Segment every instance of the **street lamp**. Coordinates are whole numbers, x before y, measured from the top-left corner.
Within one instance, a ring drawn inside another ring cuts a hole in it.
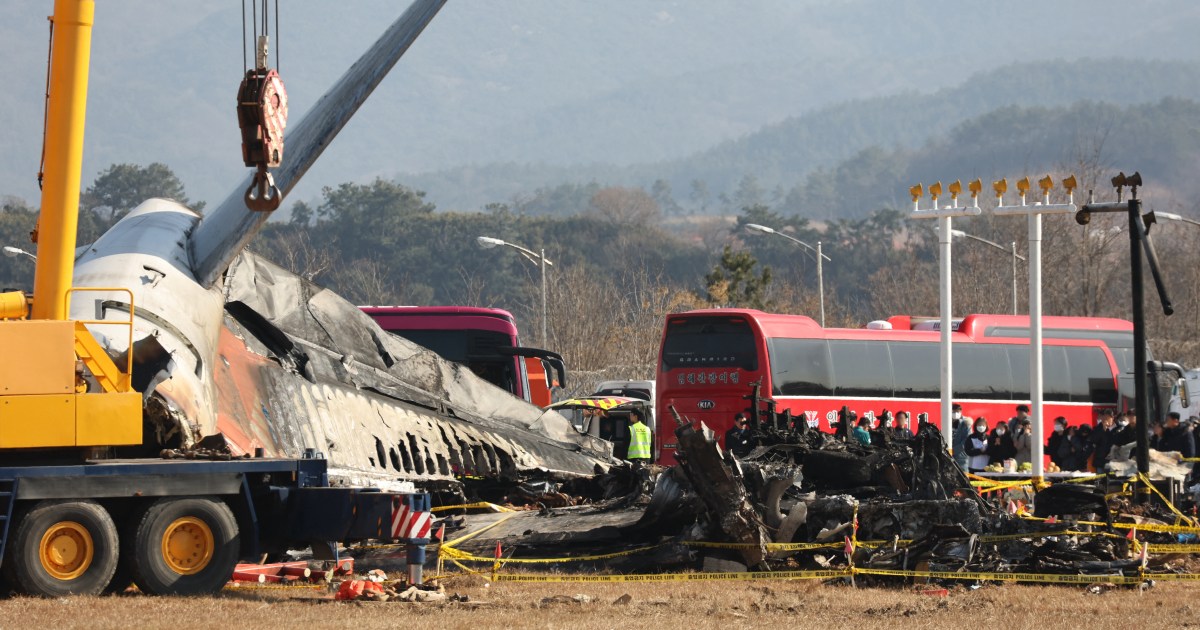
[[[952,229],[950,234],[954,237],[965,238],[973,240],[1007,252],[1011,251],[1012,259],[1012,308],[1014,316],[1018,314],[1017,260],[1025,261],[1026,258],[1016,253],[1016,241],[1011,242],[1011,249],[989,240],[969,234],[960,230]]]
[[[1152,210],[1141,217],[1145,223],[1147,235],[1151,225],[1157,223],[1159,219],[1164,219],[1186,223],[1194,225],[1200,226],[1200,221],[1184,217],[1178,214]]]
[[[823,328],[825,325],[825,306],[823,286],[823,270],[822,259],[831,261],[831,259],[823,254],[821,249],[822,245],[820,241],[818,241],[815,248],[807,243],[769,227],[757,224],[749,223],[743,226],[752,231],[779,235],[800,245],[815,253],[816,255],[820,309],[820,323]]]
[[[34,254],[19,248],[11,246],[3,246],[3,254],[7,257],[13,258],[19,255],[25,255],[36,262],[37,258]]]
[[[526,259],[535,264],[540,266],[541,276],[542,315],[541,330],[541,347],[546,347],[548,343],[547,328],[547,301],[546,278],[546,265],[553,266],[552,262],[545,258],[545,248],[540,249],[540,254],[523,247],[500,239],[484,236],[478,236],[477,242],[482,249],[489,249],[499,246],[506,246],[515,249]]]

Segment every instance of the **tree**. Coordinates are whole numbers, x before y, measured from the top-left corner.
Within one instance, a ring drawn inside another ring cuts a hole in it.
[[[705,276],[706,288],[709,301],[715,305],[722,306],[765,309],[770,306],[764,299],[765,290],[770,283],[772,275],[770,267],[763,267],[761,274],[756,274],[754,269],[758,264],[753,255],[745,251],[733,252],[730,246],[726,245],[720,260],[711,272]]]
[[[201,202],[194,204],[188,200],[182,183],[169,167],[156,162],[144,167],[133,164],[114,164],[99,174],[94,182],[82,195],[81,206],[84,210],[98,211],[106,208],[108,212],[107,220],[110,226],[135,207],[148,199],[158,197],[172,200],[198,211],[202,210],[205,204]]]
[[[650,195],[666,215],[676,215],[683,214],[683,209],[676,201],[673,196],[670,184],[665,179],[658,179],[653,183]]]
[[[651,196],[639,188],[609,187],[597,191],[590,200],[589,209],[593,215],[617,225],[630,226],[644,226],[653,222],[658,218],[660,210],[659,205]]]
[[[318,231],[328,238],[336,239],[344,250],[355,250],[358,255],[381,256],[403,238],[405,221],[417,217],[426,217],[433,213],[435,206],[424,200],[425,193],[380,178],[369,184],[342,183],[337,188],[323,187],[322,200],[316,211]]]

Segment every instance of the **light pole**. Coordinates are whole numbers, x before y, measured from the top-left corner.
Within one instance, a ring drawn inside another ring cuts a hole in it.
[[[960,230],[952,229],[951,234],[953,237],[966,238],[991,246],[1002,251],[1011,252],[1012,260],[1012,311],[1014,315],[1018,315],[1017,260],[1024,261],[1027,259],[1017,254],[1015,241],[1011,242],[1011,249],[1003,247],[1002,245],[986,239],[972,235]]]
[[[942,208],[937,201],[942,194],[942,185],[940,181],[930,186],[928,190],[932,202],[930,208],[923,210],[919,208],[919,200],[925,192],[921,183],[909,189],[913,203],[913,212],[910,217],[916,219],[938,219],[937,233],[939,240],[939,271],[940,387],[941,391],[940,428],[945,446],[953,452],[952,436],[953,346],[951,317],[952,313],[952,219],[956,217],[978,216],[982,211],[978,205],[978,195],[982,186],[981,181],[976,180],[967,184],[972,200],[972,206],[958,207],[958,197],[962,190],[961,181],[956,181],[948,186],[953,203]]]
[[[3,246],[3,254],[7,257],[13,258],[19,255],[24,255],[36,262],[38,258],[34,254],[19,248],[11,246]]]
[[[481,248],[488,249],[498,246],[506,246],[515,249],[527,260],[540,266],[541,276],[542,319],[541,324],[541,347],[546,347],[548,343],[547,326],[547,299],[546,276],[546,266],[554,264],[546,258],[544,248],[540,249],[540,254],[521,246],[495,238],[484,236],[477,237],[477,242]]]
[[[820,309],[820,323],[823,328],[825,325],[825,306],[823,286],[823,267],[822,260],[832,260],[822,253],[822,244],[818,240],[815,248],[807,243],[798,239],[769,227],[757,224],[749,223],[744,226],[750,230],[770,234],[775,234],[783,237],[810,250],[815,253],[817,268]]]
[[[1178,214],[1151,210],[1142,217],[1148,234],[1150,225],[1158,222],[1158,219],[1164,219],[1186,223],[1194,225],[1200,226],[1200,221],[1184,217]]]

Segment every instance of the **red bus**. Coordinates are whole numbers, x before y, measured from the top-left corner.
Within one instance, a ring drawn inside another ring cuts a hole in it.
[[[565,381],[565,365],[561,356],[549,351],[521,346],[515,319],[510,312],[501,309],[457,306],[364,306],[360,309],[369,314],[383,330],[400,336],[431,350],[446,359],[465,365],[480,377],[512,394],[540,407],[551,404],[552,387],[561,387]],[[557,379],[550,375],[551,369],[556,373]]]
[[[775,401],[778,413],[789,409],[794,417],[804,413],[810,426],[829,431],[842,405],[872,420],[884,411],[909,411],[914,429],[922,412],[935,424],[940,424],[940,334],[936,320],[901,316],[860,329],[823,328],[809,317],[766,313],[748,309],[710,309],[668,315],[657,367],[658,417],[669,418],[668,404],[690,419],[703,421],[721,436],[732,424],[733,414],[749,409],[753,382],[760,382],[760,397]],[[1124,408],[1123,400],[1133,398],[1132,364],[1132,323],[1108,318],[1043,317],[1044,423],[1048,435],[1055,417],[1064,416],[1073,424],[1093,421],[1101,408]],[[1029,402],[1029,317],[972,314],[957,321],[952,334],[955,402],[962,404],[965,416],[986,418],[991,426],[1014,415],[1016,405]],[[662,446],[655,459],[668,464],[674,462],[674,422],[660,422],[656,443]]]

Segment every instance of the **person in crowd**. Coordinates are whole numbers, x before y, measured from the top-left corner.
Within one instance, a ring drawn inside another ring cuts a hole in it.
[[[1024,404],[1020,404],[1016,406],[1016,415],[1008,421],[1010,435],[1015,435],[1021,422],[1029,419],[1029,413],[1030,409],[1028,405]]]
[[[1158,450],[1166,452],[1178,452],[1185,458],[1195,457],[1195,445],[1191,430],[1186,424],[1182,423],[1180,414],[1176,412],[1169,412],[1166,417],[1166,421],[1159,442]]]
[[[1091,435],[1093,456],[1092,465],[1097,472],[1103,472],[1106,466],[1114,435],[1115,427],[1115,421],[1113,411],[1109,409],[1102,409],[1096,425]]]
[[[1076,427],[1072,427],[1068,434],[1070,442],[1070,451],[1065,470],[1078,471],[1086,471],[1093,451],[1093,445],[1091,439],[1092,428],[1085,424]]]
[[[1060,416],[1055,419],[1053,432],[1049,438],[1046,445],[1046,454],[1050,457],[1051,461],[1061,469],[1065,469],[1063,457],[1064,453],[1069,453],[1069,444],[1064,445],[1064,441],[1066,437],[1067,422],[1065,417]]]
[[[725,446],[736,457],[741,458],[749,454],[757,445],[757,438],[749,426],[749,422],[745,413],[739,412],[735,415],[734,425],[725,433]]]
[[[869,446],[871,443],[870,431],[871,427],[870,420],[865,417],[858,420],[852,434],[857,443],[864,446]]]
[[[974,431],[969,434],[965,450],[970,457],[967,469],[971,472],[983,472],[989,463],[988,451],[989,445],[988,426],[985,418],[981,417],[974,420]]]
[[[951,445],[955,462],[965,471],[969,469],[969,461],[970,457],[967,451],[967,447],[971,430],[971,419],[963,415],[961,405],[955,402],[952,407],[952,424]]]
[[[913,435],[912,432],[910,414],[903,410],[896,413],[896,418],[895,425],[892,430],[893,437],[911,439]]]
[[[1015,458],[1018,465],[1032,462],[1031,446],[1032,440],[1032,435],[1031,422],[1030,418],[1026,417],[1018,423],[1013,440],[1015,451]]]
[[[1130,412],[1125,412],[1118,417],[1116,422],[1117,428],[1113,443],[1116,446],[1121,446],[1136,442],[1137,420],[1136,415]]]
[[[1151,449],[1161,451],[1166,450],[1159,447],[1162,439],[1164,431],[1164,425],[1160,422],[1156,422],[1151,425],[1148,437],[1148,445]]]
[[[989,464],[994,464],[998,463],[1003,464],[1004,460],[1014,458],[1016,451],[1012,436],[1008,433],[1008,424],[1000,421],[990,435],[987,451]]]

